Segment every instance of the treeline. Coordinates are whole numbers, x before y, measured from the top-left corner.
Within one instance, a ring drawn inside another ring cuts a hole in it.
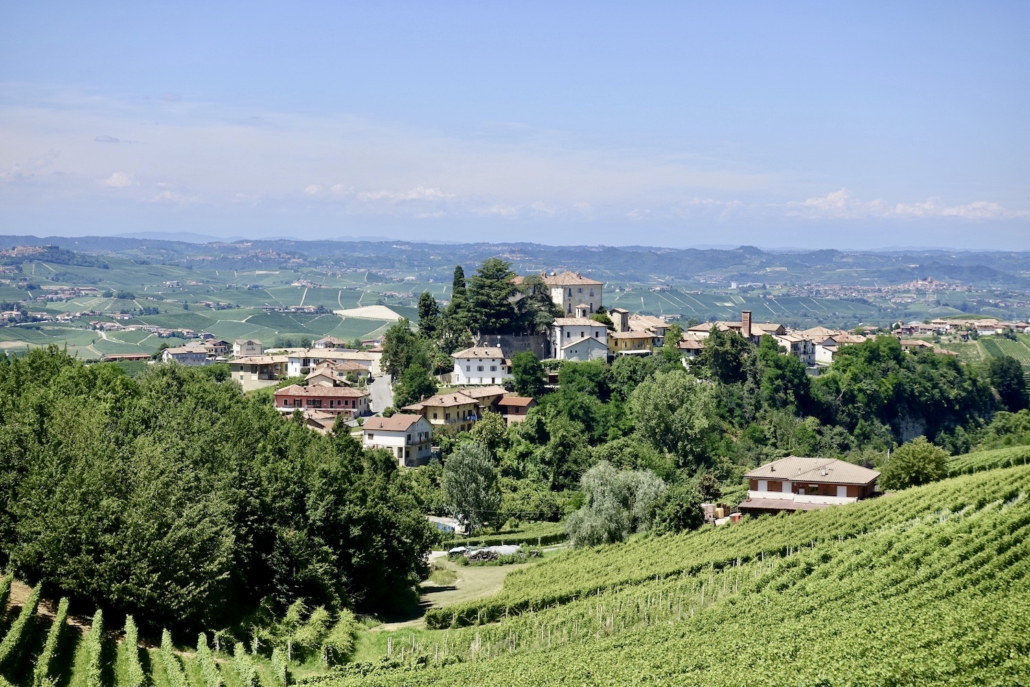
[[[364,451],[346,430],[323,437],[297,421],[283,421],[266,397],[244,397],[236,385],[203,368],[156,365],[132,380],[112,364],[84,365],[52,346],[17,358],[0,357],[0,556],[20,577],[79,603],[134,615],[149,626],[192,629],[226,626],[260,605],[282,611],[301,597],[314,606],[379,612],[413,596],[419,579],[427,574],[424,557],[434,536],[415,500],[409,481],[400,477],[395,460],[386,453]]]
[[[547,362],[558,374],[558,389],[541,395],[542,363],[523,353],[514,360],[514,390],[537,395],[538,403],[524,422],[507,427],[500,417],[487,412],[468,434],[437,436],[444,461],[415,471],[420,502],[429,510],[442,513],[455,507],[446,490],[447,458],[467,441],[482,445],[492,458],[499,503],[478,520],[493,525],[529,520],[556,520],[585,507],[575,522],[590,540],[609,540],[653,525],[669,532],[695,525],[699,502],[741,496],[742,475],[751,467],[788,455],[835,457],[878,468],[890,452],[920,436],[955,453],[1015,433],[1030,435],[1026,412],[1008,413],[1026,405],[1026,388],[1021,375],[998,376],[993,368],[963,366],[955,358],[928,351],[904,352],[896,339],[884,336],[842,349],[830,370],[818,378],[809,377],[799,359],[783,353],[768,336],[756,345],[731,332],[712,331],[702,354],[685,368],[675,344],[681,333],[675,325],[668,331],[666,347],[650,357],[620,356],[610,365],[603,362]],[[644,501],[621,483],[628,479],[651,485],[646,518],[632,513]],[[644,476],[612,476],[607,466],[590,476],[592,468],[607,465],[622,471],[654,474],[662,485]],[[937,464],[944,452],[931,454]],[[693,513],[679,507],[691,503]]]

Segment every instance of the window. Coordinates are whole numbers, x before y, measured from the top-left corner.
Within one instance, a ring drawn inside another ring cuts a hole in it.
[[[566,339],[571,338],[571,332],[566,331]]]
[[[471,366],[467,364],[466,369],[467,372],[471,370]]]
[[[434,419],[438,419],[437,411],[432,413],[432,418]]]
[[[568,296],[571,297],[573,295],[572,290],[570,287],[568,290]]]
[[[581,287],[579,288],[577,289],[579,290],[577,290],[579,294],[582,294],[583,291]]]
[[[594,289],[592,288],[590,288],[589,293],[590,297],[594,297]]]
[[[409,433],[407,436],[407,442],[410,443],[411,443],[412,437],[411,433],[410,435]]]
[[[598,338],[599,334],[599,332],[595,331],[594,336],[596,338]]]
[[[478,372],[482,372],[484,368],[484,366],[480,365],[476,367]]]
[[[370,440],[370,441],[374,439],[374,435],[373,433],[369,433],[367,436],[367,439]]]
[[[495,372],[497,370],[497,366],[495,364],[494,366],[490,366],[490,370],[491,372]]]

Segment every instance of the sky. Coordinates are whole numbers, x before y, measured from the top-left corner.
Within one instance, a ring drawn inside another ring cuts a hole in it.
[[[737,245],[855,249],[902,246],[1030,250],[1030,2],[605,3],[601,2],[137,2],[0,4],[0,234],[107,235],[146,232],[188,232],[218,237],[356,238],[660,246]]]

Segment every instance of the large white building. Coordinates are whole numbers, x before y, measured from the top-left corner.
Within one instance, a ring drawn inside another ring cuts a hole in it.
[[[501,384],[506,379],[511,377],[510,366],[506,360],[500,347],[472,347],[452,354],[454,361],[453,383],[457,385],[490,385]]]
[[[397,459],[400,466],[413,467],[427,463],[431,457],[432,426],[423,416],[414,414],[395,414],[389,418],[375,417],[366,420],[363,426],[363,445],[367,448],[383,448],[391,451]]]
[[[555,318],[551,328],[551,356],[555,359],[578,360],[607,359],[607,339],[608,331],[606,325],[585,316],[585,308],[579,307],[575,317]]]
[[[571,316],[579,305],[584,305],[588,313],[594,313],[603,305],[602,296],[603,282],[584,277],[578,272],[567,271],[560,274],[541,275],[541,279],[550,291],[552,301],[561,307],[562,311]]]

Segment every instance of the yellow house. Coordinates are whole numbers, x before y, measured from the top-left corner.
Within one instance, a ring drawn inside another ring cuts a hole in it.
[[[608,349],[612,355],[645,355],[652,352],[655,338],[655,333],[643,331],[628,331],[620,332],[608,331]]]
[[[480,405],[477,400],[460,392],[452,392],[431,397],[420,402],[403,408],[404,411],[419,414],[423,417],[435,428],[442,427],[454,432],[463,431],[469,431],[474,423],[479,419]]]

